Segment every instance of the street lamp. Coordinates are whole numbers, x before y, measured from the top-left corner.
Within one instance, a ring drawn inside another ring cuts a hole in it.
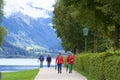
[[[89,28],[85,27],[83,29],[83,35],[85,39],[85,53],[87,50],[87,39],[88,33],[88,29]]]

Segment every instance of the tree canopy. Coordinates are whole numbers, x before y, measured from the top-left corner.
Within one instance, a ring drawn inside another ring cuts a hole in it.
[[[0,47],[2,44],[3,39],[6,34],[6,30],[5,27],[1,26],[3,13],[2,8],[3,10],[3,0],[0,0]]]
[[[88,42],[89,51],[93,51],[96,52],[101,51],[105,51],[111,47],[112,48],[114,43],[114,50],[117,50],[119,47],[119,41],[120,19],[120,12],[119,7],[120,9],[120,4],[119,0],[107,0],[103,1],[97,0],[57,0],[55,5],[54,6],[55,9],[54,10],[53,27],[55,28],[58,35],[58,37],[60,37],[63,43],[62,43],[65,50],[74,50],[83,51],[84,49],[84,39],[82,30],[84,27],[86,24],[89,29]]]
[[[4,27],[0,26],[0,47],[2,44],[3,39],[6,34],[6,29]]]

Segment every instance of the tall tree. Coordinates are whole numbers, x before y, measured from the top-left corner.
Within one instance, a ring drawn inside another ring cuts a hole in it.
[[[65,50],[74,50],[72,51],[76,52],[76,50],[80,50],[83,44],[83,37],[79,37],[82,35],[82,27],[79,22],[73,19],[71,15],[72,11],[74,10],[74,6],[67,6],[69,7],[64,6],[64,2],[62,0],[58,0],[58,1],[55,6],[54,12],[54,16],[53,21],[54,26],[53,26],[56,30],[58,37],[59,37],[61,38],[63,43],[62,44]]]
[[[6,34],[6,29],[4,27],[0,26],[0,47],[2,44],[3,39]]]
[[[105,1],[101,1],[101,3],[105,4],[99,8],[106,14],[111,16],[109,17],[111,18],[113,22],[115,27],[114,30],[114,50],[118,50],[119,49],[119,45],[120,33],[120,1],[118,0],[103,0]]]
[[[62,1],[64,2],[64,6],[69,7],[73,6],[74,8],[70,14],[72,18],[81,24],[87,24],[89,28],[90,29],[94,30],[94,52],[97,52],[97,48],[98,40],[97,41],[98,37],[98,34],[100,30],[101,27],[101,31],[102,29],[101,25],[102,27],[104,24],[104,22],[105,24],[107,20],[102,19],[104,18],[108,19],[108,17],[104,15],[104,14],[100,9],[96,8],[102,5],[102,4],[94,0],[68,0],[70,1],[66,0]],[[99,26],[99,31],[98,29]],[[59,0],[61,1],[63,0]]]
[[[3,8],[3,0],[0,0],[0,47],[2,45],[2,41],[6,33],[6,29],[2,26],[1,25],[2,21],[3,11],[2,12]]]
[[[100,48],[100,46],[105,44],[106,43],[108,43],[107,46],[111,47],[108,45],[109,43],[110,45],[114,38],[114,48],[116,51],[119,47],[119,39],[120,21],[120,1],[118,0],[103,0],[105,1],[97,0],[57,0],[57,3],[55,4],[54,17],[53,21],[54,23],[54,28],[56,28],[57,33],[60,38],[61,38],[63,42],[63,46],[66,48],[70,48],[70,46],[74,46],[75,48],[79,49],[78,46],[83,46],[83,43],[82,32],[83,25],[87,24],[90,32],[89,33],[90,35],[89,42],[90,40],[89,44],[92,43],[90,44],[94,43],[94,52],[97,52],[98,47]],[[113,39],[113,34],[111,34],[111,32],[113,33],[114,31],[114,37]],[[113,24],[116,27],[114,28],[113,29]],[[98,40],[101,39],[102,37],[102,40]],[[80,43],[78,42],[82,42],[82,43]],[[72,35],[72,39],[71,37]],[[77,46],[77,42],[78,44]],[[97,46],[98,44],[99,46]],[[80,38],[77,38],[78,37]]]
[[[0,47],[2,45],[2,41],[4,36],[6,33],[6,32],[5,28],[1,27],[0,28]],[[2,10],[3,6],[3,0],[0,0],[0,24],[1,26],[3,12]],[[0,80],[1,80],[1,71],[0,73]]]
[[[1,25],[3,13],[2,8],[3,10],[3,0],[0,0],[0,23]]]

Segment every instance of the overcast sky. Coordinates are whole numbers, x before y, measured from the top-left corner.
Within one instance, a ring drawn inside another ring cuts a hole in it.
[[[55,0],[4,0],[5,5],[4,8],[4,15],[5,17],[9,17],[14,14],[20,12],[24,14],[25,15],[27,15],[31,17],[36,19],[37,18],[48,18],[51,16],[47,14],[49,13],[47,12],[52,11],[54,10],[53,5],[55,4]]]

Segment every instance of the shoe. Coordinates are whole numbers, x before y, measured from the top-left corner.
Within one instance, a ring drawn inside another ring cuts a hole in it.
[[[73,72],[68,72],[71,73]]]

